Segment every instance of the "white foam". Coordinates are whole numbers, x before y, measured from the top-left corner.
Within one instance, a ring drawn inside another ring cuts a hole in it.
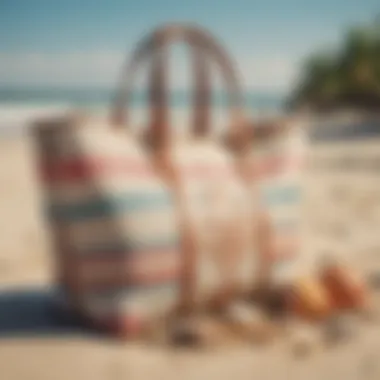
[[[37,119],[55,115],[60,115],[70,110],[70,106],[65,104],[37,105],[32,105],[20,104],[14,103],[16,104],[0,104],[0,135],[3,136],[24,133],[33,123]]]

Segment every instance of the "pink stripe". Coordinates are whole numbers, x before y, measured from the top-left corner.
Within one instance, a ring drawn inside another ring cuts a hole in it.
[[[118,273],[122,269],[129,273],[130,272],[142,271],[145,267],[149,266],[150,267],[155,266],[159,267],[163,262],[170,263],[175,262],[180,260],[180,254],[176,249],[171,251],[153,251],[141,252],[136,255],[131,257],[127,252],[124,257],[125,258],[108,256],[105,253],[104,257],[91,257],[91,255],[84,257],[78,257],[76,265],[80,271],[83,266],[89,271],[111,272]]]
[[[254,176],[259,177],[265,177],[275,175],[285,171],[289,169],[300,169],[304,162],[304,158],[299,156],[285,157],[276,156],[265,159],[258,160],[258,164],[254,165],[253,172]]]
[[[110,272],[105,278],[97,279],[80,279],[80,273],[77,267],[72,269],[72,270],[77,272],[78,276],[77,280],[73,286],[76,286],[76,292],[80,293],[90,291],[107,290],[107,288],[124,287],[130,285],[134,287],[143,286],[152,286],[173,281],[178,281],[180,277],[180,269],[181,271],[180,263],[175,263],[175,265],[166,266],[166,267],[159,270],[151,271],[142,271],[138,273],[130,271],[120,263],[119,263],[117,271]]]
[[[277,261],[294,259],[298,256],[300,247],[300,241],[299,237],[295,236],[274,236],[274,243],[273,248],[270,254],[267,257],[263,257],[266,262],[267,260],[274,263]]]
[[[293,236],[279,236],[275,237],[276,242],[275,245],[275,253],[276,251],[275,257],[276,255],[275,260],[292,259],[299,255],[298,254],[300,247],[300,240],[299,236]]]
[[[146,286],[150,286],[180,279],[179,278],[180,272],[180,266],[178,265],[168,267],[154,273],[131,273],[127,275],[121,270],[114,276],[110,278],[103,281],[92,284],[83,284],[87,287],[88,286],[92,288],[101,289],[109,287],[123,287],[128,285],[137,286],[142,285]]]
[[[206,161],[205,165],[191,165],[185,166],[180,168],[180,171],[184,176],[196,179],[205,179],[203,178],[210,179],[227,178],[232,177],[233,173],[231,167],[224,165],[208,165]]]

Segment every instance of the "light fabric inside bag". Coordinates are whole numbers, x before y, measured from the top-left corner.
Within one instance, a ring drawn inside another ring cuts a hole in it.
[[[304,258],[302,252],[302,212],[303,180],[302,175],[306,158],[307,141],[304,131],[296,126],[294,126],[266,137],[264,141],[259,139],[255,142],[251,152],[251,159],[254,163],[254,180],[257,184],[258,192],[262,206],[269,217],[273,233],[273,244],[275,252],[273,275],[273,281],[282,283],[291,280],[298,272],[303,270]]]

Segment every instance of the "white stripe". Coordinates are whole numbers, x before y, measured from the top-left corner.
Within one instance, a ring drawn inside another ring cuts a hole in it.
[[[93,295],[85,297],[84,307],[92,316],[99,318],[107,318],[113,316],[115,312],[121,316],[125,315],[140,316],[143,318],[152,318],[166,313],[172,308],[173,308],[178,299],[178,290],[175,288],[171,288],[151,288],[142,290],[123,295],[121,297],[114,297],[107,295]]]

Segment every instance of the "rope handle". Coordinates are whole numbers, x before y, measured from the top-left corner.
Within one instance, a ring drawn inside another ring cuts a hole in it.
[[[237,78],[236,68],[226,51],[210,33],[196,26],[190,25],[175,24],[158,28],[143,39],[132,54],[132,59],[128,61],[124,69],[111,111],[111,124],[117,127],[125,126],[128,122],[129,111],[128,107],[132,93],[132,85],[131,81],[142,62],[153,56],[151,67],[151,73],[149,89],[149,97],[151,120],[151,131],[155,140],[159,142],[167,139],[169,134],[168,101],[168,93],[166,80],[167,56],[167,48],[175,41],[182,41],[191,48],[192,62],[194,77],[193,102],[194,114],[192,132],[197,135],[204,135],[209,131],[210,119],[211,87],[208,74],[207,60],[215,62],[221,71],[227,90],[228,102],[233,127],[238,128],[243,112],[243,100],[242,91]]]

